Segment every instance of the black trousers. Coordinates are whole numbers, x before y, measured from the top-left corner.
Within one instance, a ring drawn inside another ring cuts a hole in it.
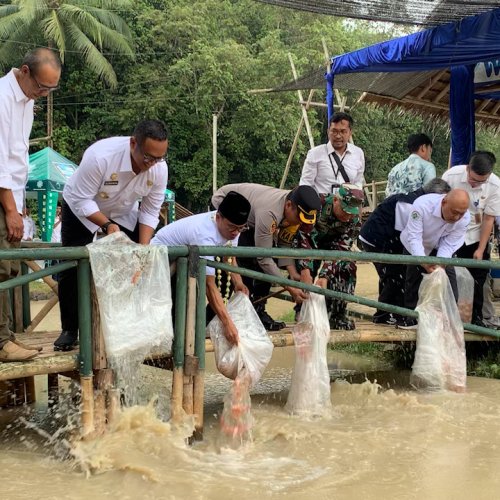
[[[262,281],[247,277],[242,276],[243,283],[246,285],[250,292],[250,297],[252,302],[256,300],[269,295],[271,288],[271,283]],[[255,247],[254,233],[254,229],[252,228],[240,234],[238,246],[242,246]],[[256,258],[240,258],[238,260],[238,265],[245,268],[260,272],[264,272],[258,263]],[[259,304],[265,306],[266,301],[264,301]]]
[[[59,273],[59,295],[61,322],[62,330],[73,331],[78,331],[78,297],[77,274],[76,267]],[[66,247],[77,246],[84,246],[92,242],[95,234],[87,229],[77,217],[73,213],[65,201],[63,199],[62,206],[62,221],[61,232],[62,246]],[[139,225],[137,224],[133,232],[121,226],[120,229],[133,241],[138,242],[139,230]]]
[[[378,290],[379,294],[378,301],[388,304],[403,307],[404,305],[404,295],[406,272],[406,265],[402,264],[392,264],[373,262],[379,278]],[[403,246],[398,242],[392,245],[381,248],[369,245],[359,240],[360,245],[365,252],[393,254],[403,254]],[[390,313],[377,309],[373,317],[379,319],[389,317]]]
[[[406,275],[404,295],[404,305],[406,308],[414,310],[417,305],[419,288],[423,278],[423,274],[428,272],[421,266],[408,265],[406,268]],[[458,300],[458,290],[455,270],[453,266],[446,266],[445,271],[448,276],[453,293],[456,301]],[[429,256],[436,256],[437,251],[433,250]],[[405,254],[409,254],[405,249]]]
[[[474,279],[474,293],[472,317],[472,322],[483,319],[482,311],[484,298],[483,293],[483,287],[490,269],[467,268]],[[479,241],[470,245],[464,245],[457,251],[456,256],[460,258],[472,258],[479,245]],[[483,254],[483,260],[490,260],[490,254],[487,249]]]

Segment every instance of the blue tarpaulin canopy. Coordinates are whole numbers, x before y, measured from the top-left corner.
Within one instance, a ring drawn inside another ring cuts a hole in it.
[[[474,101],[476,89],[474,83],[474,70],[477,63],[490,61],[495,71],[500,65],[500,7],[485,13],[385,42],[332,58],[331,70],[327,75],[327,100],[329,116],[333,113],[333,88],[335,76],[348,73],[393,72],[406,72],[425,71],[450,68],[451,72],[450,87],[450,117],[452,133],[452,165],[466,163],[475,146]],[[498,99],[500,93],[497,84],[487,98]],[[483,99],[485,94],[483,85],[481,95]]]

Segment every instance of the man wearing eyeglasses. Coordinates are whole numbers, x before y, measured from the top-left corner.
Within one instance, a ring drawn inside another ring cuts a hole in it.
[[[176,221],[160,229],[151,242],[152,245],[178,246],[185,245],[210,246],[227,246],[236,247],[241,233],[248,229],[247,222],[251,207],[249,201],[242,195],[231,190],[222,200],[217,210],[190,216]],[[224,333],[229,343],[238,344],[239,337],[237,329],[228,313],[224,303],[222,289],[229,295],[227,274],[224,273],[224,278],[219,272],[216,280],[216,272],[214,268],[206,267],[207,274],[206,293],[210,309],[207,319],[211,319],[214,313],[218,316],[224,326]],[[230,283],[232,283],[235,292],[239,291],[248,295],[249,291],[239,274],[231,273]],[[237,266],[236,260],[232,256],[230,264]],[[205,256],[209,260],[214,260],[213,256]]]
[[[57,88],[61,74],[61,64],[57,55],[48,49],[40,48],[27,53],[19,68],[14,68],[5,76],[0,79],[0,248],[7,249],[18,247],[23,235],[23,220],[22,215],[25,202],[25,188],[28,176],[28,156],[29,140],[34,117],[34,100],[44,97]],[[37,356],[38,349],[27,346],[16,340],[9,330],[9,312],[10,308],[6,292],[1,292],[0,297],[0,362],[13,361],[24,361]],[[7,280],[18,273],[18,261],[0,260],[0,283]]]
[[[446,171],[442,177],[452,188],[459,188],[468,192],[470,200],[469,209],[471,217],[466,233],[464,245],[457,251],[456,256],[460,258],[471,258],[481,260],[490,260],[489,240],[494,226],[495,216],[500,215],[500,179],[493,172],[496,159],[493,153],[485,151],[476,151],[471,156],[468,165],[455,166]],[[488,274],[488,269],[468,268],[474,279],[474,295],[472,319],[472,323],[484,326],[482,311],[484,298],[483,291],[484,283]]]
[[[300,185],[308,185],[314,187],[320,195],[326,196],[337,191],[338,187],[345,183],[354,184],[362,189],[364,180],[365,160],[364,153],[362,149],[349,142],[352,134],[353,119],[348,113],[336,112],[330,120],[328,131],[328,142],[315,147],[309,150],[301,173]]]
[[[66,184],[63,192],[61,237],[63,246],[84,246],[93,241],[95,234],[99,229],[106,235],[123,230],[133,241],[148,245],[158,224],[160,208],[163,202],[168,176],[166,157],[168,146],[168,132],[166,127],[160,120],[143,120],[136,126],[132,136],[107,138],[94,143],[84,153],[78,168]],[[78,306],[76,269],[70,269],[60,274],[59,286],[62,332],[54,344],[54,350],[69,351],[77,344],[78,334]]]

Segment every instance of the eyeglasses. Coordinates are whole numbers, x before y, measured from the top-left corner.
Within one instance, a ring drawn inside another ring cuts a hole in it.
[[[350,134],[350,130],[348,129],[344,129],[340,130],[336,129],[330,129],[329,132],[331,135],[336,136],[345,136]]]
[[[228,219],[224,218],[227,222],[227,228],[229,232],[232,232],[236,231],[240,233],[247,231],[249,228],[248,224],[247,224],[240,226],[233,224],[228,221]]]
[[[485,179],[477,179],[471,176],[471,174],[470,170],[467,170],[467,173],[468,181],[471,183],[478,185],[486,183],[489,179],[489,174],[488,177]]]
[[[42,92],[48,92],[50,93],[55,91],[59,89],[59,86],[57,86],[51,87],[40,84],[30,69],[30,76],[38,86],[38,90]]]
[[[156,157],[143,152],[141,148],[139,148],[143,156],[143,160],[145,164],[155,164],[164,161],[166,161],[167,157],[167,155]]]

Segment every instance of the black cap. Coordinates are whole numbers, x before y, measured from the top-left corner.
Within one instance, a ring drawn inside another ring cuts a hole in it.
[[[246,224],[251,208],[249,201],[242,195],[234,191],[229,191],[219,205],[218,211],[221,215],[235,225],[242,225]]]
[[[299,216],[301,221],[306,224],[314,224],[316,220],[317,211],[321,209],[321,202],[318,194],[313,187],[306,185],[302,185],[293,189],[290,193],[288,198],[297,205],[299,212]]]

